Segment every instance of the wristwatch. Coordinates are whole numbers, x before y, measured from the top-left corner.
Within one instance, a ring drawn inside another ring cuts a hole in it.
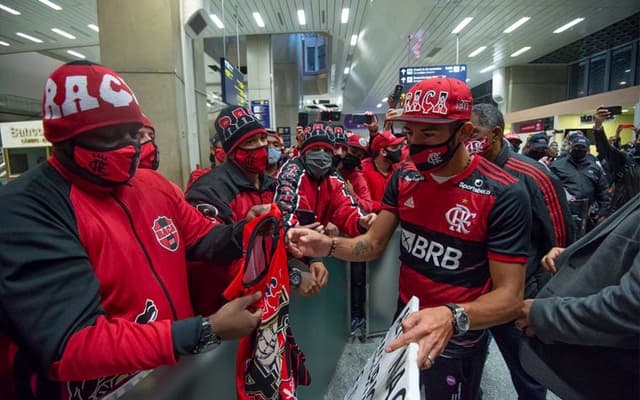
[[[221,342],[220,337],[214,332],[210,322],[208,318],[202,318],[200,336],[198,344],[193,349],[193,354],[200,354],[211,350],[218,346]]]
[[[469,324],[470,326],[469,318],[466,312],[463,308],[456,304],[452,303],[445,304],[445,306],[451,310],[452,314],[452,319],[454,330],[454,336],[458,336],[463,335],[469,330]]]
[[[291,268],[289,271],[290,285],[296,288],[300,286],[302,279],[302,275],[300,270],[296,268]]]

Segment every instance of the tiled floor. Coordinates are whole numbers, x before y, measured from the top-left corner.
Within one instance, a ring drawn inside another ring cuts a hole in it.
[[[332,380],[324,399],[327,400],[335,400],[342,399],[344,395],[354,382],[362,367],[373,353],[376,348],[380,338],[369,339],[366,343],[355,341],[346,345],[342,356],[339,361],[336,372]],[[509,373],[500,353],[492,340],[482,382],[483,399],[487,400],[500,399],[498,400],[516,399],[517,396],[510,379]],[[560,400],[557,396],[549,392],[547,400]]]

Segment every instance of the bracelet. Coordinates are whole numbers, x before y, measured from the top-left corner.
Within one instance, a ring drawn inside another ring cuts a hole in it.
[[[338,239],[334,238],[332,240],[331,248],[327,256],[327,257],[331,257],[334,255],[337,245],[337,240]]]

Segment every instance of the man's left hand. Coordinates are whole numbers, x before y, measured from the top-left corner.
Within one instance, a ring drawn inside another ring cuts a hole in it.
[[[329,274],[327,269],[322,261],[319,261],[310,263],[310,271],[315,282],[321,289],[326,286],[328,282],[328,278]]]
[[[442,352],[453,334],[452,312],[445,305],[440,307],[428,308],[421,310],[410,315],[402,322],[403,334],[388,345],[384,350],[390,352],[416,341],[419,345],[418,362],[418,366],[422,369],[430,369],[436,361],[436,359]]]
[[[359,221],[358,221],[360,225],[364,230],[368,230],[371,226],[377,217],[377,214],[373,213],[371,213],[359,218]]]
[[[530,337],[535,336],[535,332],[533,327],[530,321],[530,314],[531,306],[535,299],[525,299],[523,303],[523,307],[521,311],[521,315],[515,322],[515,326],[526,333],[526,335]]]

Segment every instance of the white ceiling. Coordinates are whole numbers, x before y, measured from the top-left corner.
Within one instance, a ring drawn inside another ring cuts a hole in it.
[[[634,0],[513,0],[264,0],[260,1],[226,0],[224,4],[225,35],[236,35],[234,13],[239,17],[239,35],[302,32],[327,32],[334,38],[332,60],[336,64],[335,95],[343,94],[344,111],[375,110],[376,104],[391,91],[398,78],[398,69],[403,66],[451,64],[456,62],[456,36],[450,32],[465,16],[474,18],[459,34],[459,62],[468,64],[471,87],[491,79],[491,72],[479,73],[490,64],[499,67],[527,63],[587,35],[640,11],[640,1]],[[73,49],[86,55],[93,61],[99,61],[98,34],[86,26],[97,21],[95,0],[52,0],[64,9],[58,12],[35,0],[0,0],[2,4],[20,11],[23,15],[15,16],[0,10],[0,40],[10,43],[10,47],[0,46],[0,54],[19,52],[48,51],[58,57],[74,60],[65,50]],[[420,59],[408,51],[408,35],[423,30],[423,39],[419,45]],[[559,35],[551,31],[578,17],[586,18],[583,22]],[[521,17],[532,17],[529,21],[509,35],[502,32]],[[208,0],[208,8],[222,19],[222,0]],[[15,35],[18,31],[43,39],[44,43],[36,44]],[[51,31],[52,27],[62,29],[76,36],[74,40],[64,38]],[[254,11],[259,11],[266,25],[263,29],[257,26],[252,15]],[[307,24],[300,27],[297,17],[297,9],[305,9]],[[342,8],[350,8],[349,21],[345,24],[339,22]],[[513,59],[510,54],[525,46],[530,46],[531,50]],[[473,59],[467,56],[481,45],[488,47]],[[349,75],[343,75],[345,63],[353,58]],[[349,42],[353,34],[359,34],[357,46],[351,47]],[[424,57],[436,47],[443,49],[430,58]],[[220,37],[224,31],[216,29]]]

